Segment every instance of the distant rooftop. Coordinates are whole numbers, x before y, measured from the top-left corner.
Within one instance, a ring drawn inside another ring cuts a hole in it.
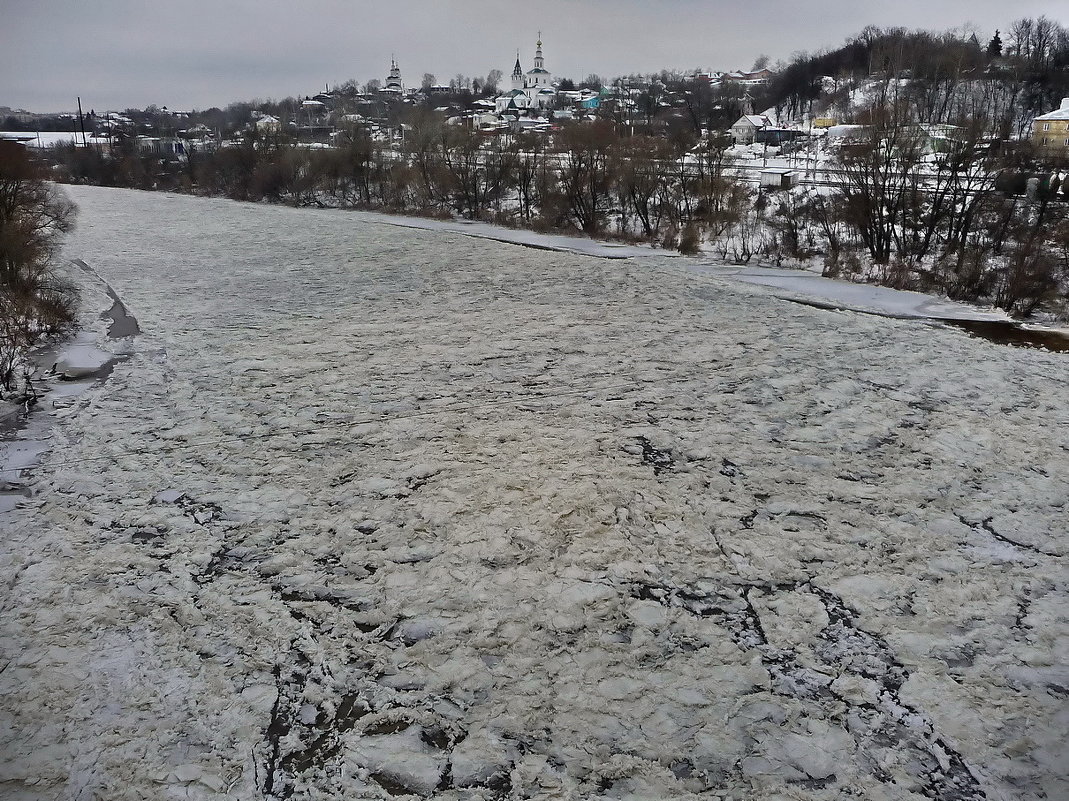
[[[1069,120],[1069,98],[1063,98],[1059,109],[1037,117],[1034,119],[1038,121]]]

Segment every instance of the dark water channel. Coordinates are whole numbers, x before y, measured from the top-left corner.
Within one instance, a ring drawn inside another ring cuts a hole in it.
[[[1029,329],[1017,322],[1008,320],[988,321],[962,320],[943,318],[927,318],[861,310],[839,305],[829,301],[781,297],[782,300],[824,310],[849,312],[896,319],[914,320],[963,330],[971,336],[989,341],[996,344],[1045,350],[1052,352],[1069,352],[1069,334],[1047,329]]]
[[[997,344],[1039,349],[1044,349],[1048,351],[1065,353],[1069,352],[1069,335],[1055,331],[1029,329],[1011,321],[978,321],[941,319],[938,322],[950,327],[958,328],[977,338],[985,339]]]
[[[108,338],[115,339],[140,335],[141,330],[137,321],[110,285],[91,267],[81,259],[75,259],[71,262],[80,269],[101,283],[107,295],[113,302],[112,308],[100,314],[100,319],[108,319],[112,321],[108,331]]]

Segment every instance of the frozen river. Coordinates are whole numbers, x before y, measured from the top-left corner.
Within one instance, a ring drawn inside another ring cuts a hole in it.
[[[7,799],[346,799],[418,796],[446,799],[1057,799],[1069,795],[1066,563],[1069,484],[1069,358],[1000,346],[921,324],[807,307],[660,256],[609,260],[388,225],[362,215],[103,189],[73,188],[81,221],[66,250],[106,279],[141,327],[109,379],[60,409],[29,497],[2,518],[0,534],[0,797]]]

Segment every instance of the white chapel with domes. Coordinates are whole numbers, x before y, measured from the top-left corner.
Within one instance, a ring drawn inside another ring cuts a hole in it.
[[[545,67],[542,51],[541,33],[537,41],[533,68],[524,73],[521,66],[518,52],[514,68],[511,76],[512,90],[497,98],[496,111],[500,113],[532,109],[543,109],[551,105],[556,93],[553,87],[553,76]]]

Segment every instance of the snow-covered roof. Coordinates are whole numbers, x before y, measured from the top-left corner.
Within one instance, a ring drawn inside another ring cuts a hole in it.
[[[771,77],[774,73],[767,69],[761,69],[751,72],[746,72],[737,70],[724,74],[723,78],[728,80],[744,82],[763,81]]]
[[[771,125],[771,121],[768,117],[761,115],[743,115],[734,125],[739,125],[743,123],[747,123],[755,127],[759,128]]]
[[[31,147],[41,147],[45,148],[59,144],[74,144],[79,147],[82,141],[80,132],[6,132],[0,131],[0,139],[22,142]],[[86,142],[90,144],[109,144],[109,139],[105,136],[98,137],[87,135]]]
[[[844,124],[831,127],[827,129],[827,136],[832,139],[845,138],[858,138],[865,135],[868,130],[868,126],[849,124]]]
[[[915,126],[916,131],[929,138],[954,138],[958,137],[961,131],[961,127],[949,124],[937,123],[921,123]]]
[[[1060,108],[1048,113],[1035,118],[1036,121],[1069,120],[1069,98],[1063,98]]]

